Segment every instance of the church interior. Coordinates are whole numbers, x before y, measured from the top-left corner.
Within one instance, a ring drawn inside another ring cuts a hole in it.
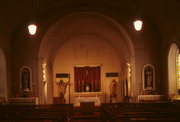
[[[56,121],[89,122],[94,122],[101,121],[105,122],[146,121],[179,121],[180,107],[180,23],[180,0],[110,0],[112,1],[104,0],[18,0],[14,1],[8,0],[2,2],[0,9],[1,20],[0,27],[0,101],[1,111],[0,120],[5,121],[27,121],[29,119],[34,122]],[[71,119],[72,108],[77,108],[75,111],[90,113],[101,111],[101,115],[95,114],[100,116],[100,120],[90,120],[89,114],[85,114],[85,120],[76,119]],[[40,111],[46,111],[48,110],[52,112],[40,114]],[[145,111],[137,115],[141,108]],[[67,110],[68,115],[61,114]],[[24,117],[18,117],[22,112]],[[17,112],[13,113],[12,111],[20,111],[17,116]],[[155,116],[157,112],[161,115]],[[128,110],[132,110],[130,115]],[[149,111],[150,107],[154,109]],[[150,120],[149,116],[154,118]],[[37,113],[37,117],[33,115]]]

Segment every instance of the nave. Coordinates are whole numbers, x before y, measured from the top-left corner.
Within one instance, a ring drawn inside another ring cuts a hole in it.
[[[86,103],[86,106],[75,107],[71,104],[60,104],[38,105],[1,105],[0,108],[0,121],[5,122],[130,122],[128,121],[137,122],[158,122],[156,121],[163,122],[176,122],[180,121],[180,103],[176,102],[150,102],[146,103],[102,103],[100,107],[94,106],[94,107],[90,104]]]
[[[173,102],[180,99],[180,28],[179,24],[180,20],[179,12],[180,0],[95,0],[13,0],[4,0],[1,5],[0,10],[1,15],[0,52],[0,122],[54,122],[58,121],[63,122],[92,122],[98,121],[107,122],[130,121],[179,121],[180,110],[179,103]],[[141,30],[138,30],[134,24],[140,19]],[[28,30],[32,23],[35,31],[34,35]],[[79,105],[85,101],[88,105]],[[87,101],[96,104],[89,103]]]

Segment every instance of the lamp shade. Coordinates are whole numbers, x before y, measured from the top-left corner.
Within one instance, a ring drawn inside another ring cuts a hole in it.
[[[36,34],[37,26],[34,24],[29,24],[28,26],[28,30],[30,34],[31,35],[35,35]]]
[[[142,28],[143,23],[142,20],[138,19],[134,21],[134,27],[136,31],[140,31]]]

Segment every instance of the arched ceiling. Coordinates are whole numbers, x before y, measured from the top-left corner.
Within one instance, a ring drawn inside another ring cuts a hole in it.
[[[49,61],[53,61],[54,56],[55,57],[56,53],[63,44],[67,41],[73,38],[75,38],[84,35],[90,35],[97,38],[100,38],[107,41],[116,51],[120,59],[126,60],[132,56],[134,55],[134,47],[128,35],[124,29],[110,18],[107,17],[100,14],[83,12],[84,13],[78,13],[67,16],[64,18],[60,20],[49,29],[43,39],[40,48],[39,53],[39,57],[45,58],[45,60]]]
[[[62,13],[64,8],[65,9],[73,10],[73,7],[81,9],[97,8],[102,9],[103,7],[103,11],[110,11],[112,7],[113,8],[117,8],[121,10],[125,10],[130,12],[136,14],[138,2],[141,5],[139,6],[141,15],[144,16],[151,18],[156,24],[162,36],[166,36],[168,34],[169,36],[177,33],[180,28],[179,24],[180,20],[180,16],[179,12],[180,10],[179,5],[180,7],[180,1],[178,0],[113,0],[109,1],[103,0],[71,0],[73,1],[67,0],[13,0],[15,1],[10,0],[6,0],[6,1],[1,2],[0,9],[1,20],[0,27],[1,27],[0,34],[0,42],[5,41],[10,41],[13,32],[18,25],[24,20],[28,18],[32,15],[32,10],[34,10],[34,14],[35,13],[39,14],[44,12],[45,13],[53,9],[62,9]],[[32,2],[34,2],[33,6]]]

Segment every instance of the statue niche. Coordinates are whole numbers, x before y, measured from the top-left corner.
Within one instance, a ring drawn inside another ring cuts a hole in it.
[[[31,76],[32,78],[31,73],[31,68],[27,66],[23,66],[20,71],[20,89],[21,95],[22,97],[26,97],[30,96],[31,92],[32,92],[31,85]]]
[[[114,101],[113,100],[117,99],[117,82],[114,78],[114,81],[113,79],[110,85],[110,102]]]

